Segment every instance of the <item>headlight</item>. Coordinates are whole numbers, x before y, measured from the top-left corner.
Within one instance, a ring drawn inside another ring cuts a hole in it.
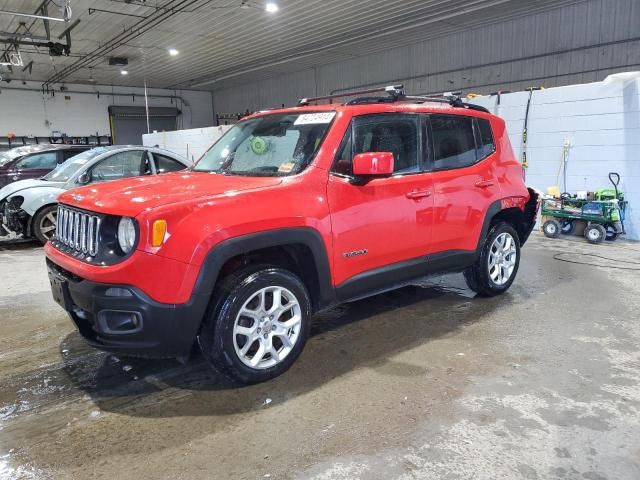
[[[123,252],[127,254],[131,252],[135,246],[136,242],[136,231],[135,224],[133,219],[128,217],[122,217],[118,224],[118,229],[117,236],[119,245]]]

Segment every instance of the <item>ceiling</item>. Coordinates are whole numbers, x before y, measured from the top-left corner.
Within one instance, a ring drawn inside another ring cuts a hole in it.
[[[146,81],[150,87],[210,90],[236,82],[244,82],[363,55],[511,18],[579,2],[583,0],[272,0],[280,7],[277,13],[266,13],[264,0],[131,0],[70,0],[72,15],[70,22],[49,22],[51,41],[65,43],[64,37],[57,39],[66,28],[80,21],[72,30],[70,55],[50,57],[48,47],[27,45],[20,48],[24,65],[33,60],[32,72],[0,65],[0,75],[5,79],[47,82],[54,86],[64,83],[95,83],[103,85],[140,86]],[[16,38],[14,32],[25,33],[24,22],[30,35],[46,37],[44,21],[0,13],[0,39]],[[35,13],[44,0],[0,0],[0,11]],[[129,58],[128,75],[120,75],[121,68],[107,65],[110,56]],[[63,0],[45,0],[49,16],[60,17]],[[176,48],[181,53],[171,57],[168,48]],[[0,43],[0,55],[8,45]],[[23,41],[32,42],[32,38],[22,36]]]

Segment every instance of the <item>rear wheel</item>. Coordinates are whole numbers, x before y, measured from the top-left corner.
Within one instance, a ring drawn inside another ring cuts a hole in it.
[[[612,225],[607,225],[606,229],[606,233],[605,240],[610,241],[615,241],[618,237],[619,234],[616,228]]]
[[[575,231],[576,227],[574,221],[572,220],[563,220],[561,223],[561,233],[565,235],[572,235]]]
[[[216,370],[233,380],[248,384],[261,382],[277,376],[286,371],[300,355],[308,336],[311,310],[311,304],[305,286],[297,276],[285,269],[262,267],[256,267],[233,274],[224,280],[218,291],[216,305],[207,319],[200,338],[200,344],[204,354]]]
[[[494,296],[504,292],[510,287],[514,280],[519,266],[520,254],[520,246],[517,233],[510,224],[502,222],[493,226],[489,232],[475,264],[467,269],[464,274],[468,287],[482,296]]]
[[[33,221],[33,234],[43,245],[52,238],[55,233],[57,217],[57,206],[52,205],[41,208],[36,214]]]
[[[560,224],[557,220],[547,220],[543,225],[543,232],[547,237],[551,238],[555,238],[559,237],[562,228]]]
[[[598,244],[602,242],[605,238],[607,233],[603,225],[593,223],[589,225],[585,230],[584,235],[588,242],[594,244]]]

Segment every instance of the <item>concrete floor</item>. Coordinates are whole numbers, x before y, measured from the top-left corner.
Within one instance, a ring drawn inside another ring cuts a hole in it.
[[[25,243],[0,246],[0,479],[257,479],[542,479],[631,480],[640,478],[640,272],[561,262],[553,258],[557,252],[569,252],[565,259],[640,269],[640,263],[616,263],[584,253],[640,262],[640,245],[620,242],[592,247],[576,237],[550,241],[536,233],[524,249],[522,267],[510,292],[496,299],[474,299],[459,275],[450,275],[339,308],[316,318],[310,341],[297,364],[281,378],[257,386],[237,388],[213,376],[198,357],[186,367],[174,362],[117,358],[88,348],[50,295],[41,248]]]

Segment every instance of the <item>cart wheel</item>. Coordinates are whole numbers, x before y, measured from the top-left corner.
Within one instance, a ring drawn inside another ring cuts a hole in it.
[[[561,231],[561,227],[560,223],[556,220],[547,220],[543,225],[543,232],[547,237],[551,238],[555,238],[559,237]]]
[[[605,240],[610,241],[615,241],[618,237],[618,233],[615,227],[611,225],[607,225],[606,228],[606,233]]]
[[[563,220],[561,223],[561,233],[566,235],[570,235],[574,234],[576,228],[575,226],[575,222],[572,220]]]
[[[584,235],[588,242],[593,244],[597,244],[602,242],[606,236],[606,231],[603,225],[597,224],[590,224],[585,230]]]

